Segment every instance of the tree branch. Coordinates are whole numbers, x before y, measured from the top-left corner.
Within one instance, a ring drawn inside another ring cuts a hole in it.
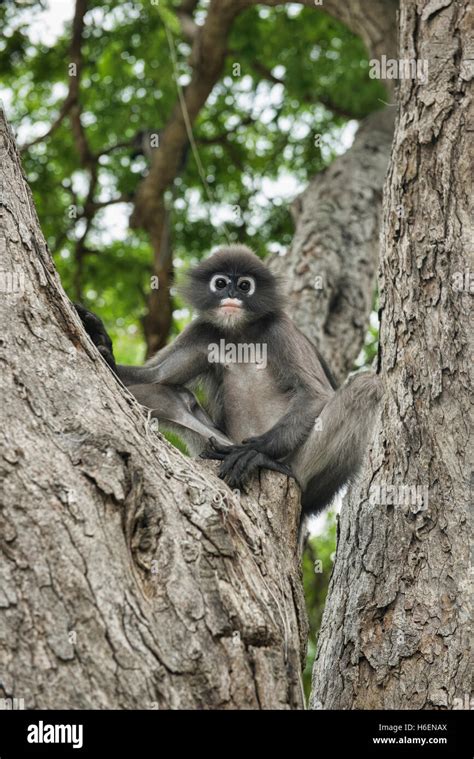
[[[154,273],[160,278],[160,289],[150,292],[146,321],[147,328],[146,336],[149,355],[157,351],[165,342],[171,325],[172,309],[168,290],[170,285],[170,271],[162,268],[161,249],[166,239],[166,212],[164,196],[166,190],[171,187],[179,171],[183,153],[189,141],[186,122],[192,125],[222,73],[227,49],[227,40],[235,18],[246,6],[241,0],[211,0],[204,24],[199,27],[194,41],[191,59],[193,71],[190,84],[183,90],[184,112],[179,98],[168,121],[160,134],[160,148],[154,152],[149,172],[139,185],[136,195],[134,209],[130,221],[132,227],[142,227],[150,236],[154,254]]]
[[[150,428],[141,408],[119,385],[88,338],[60,284],[40,230],[34,206],[20,166],[13,139],[0,110],[0,143],[6,147],[1,164],[2,198],[6,239],[4,268],[23,272],[27,286],[21,294],[4,293],[0,306],[6,341],[0,348],[3,367],[0,378],[2,394],[9,400],[0,406],[0,437],[2,441],[2,472],[7,486],[2,494],[2,527],[6,540],[0,541],[3,605],[10,604],[2,618],[3,632],[1,698],[11,691],[24,696],[27,709],[302,709],[301,666],[306,640],[306,616],[300,580],[298,548],[299,498],[297,486],[280,474],[265,472],[248,495],[233,493],[214,473],[216,466],[184,457]],[[28,635],[18,635],[19,619],[29,619]]]
[[[69,51],[69,86],[68,93],[57,117],[51,125],[47,132],[22,146],[19,151],[23,152],[43,141],[53,134],[60,125],[70,110],[78,101],[80,79],[82,68],[82,56],[81,52],[82,40],[82,36],[84,28],[84,18],[87,11],[88,0],[76,0],[75,10],[72,27],[72,36]]]

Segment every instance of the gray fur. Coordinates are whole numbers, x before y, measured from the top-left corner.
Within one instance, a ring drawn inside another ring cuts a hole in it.
[[[302,508],[305,513],[317,513],[324,509],[343,486],[354,477],[360,467],[373,425],[376,411],[381,395],[381,383],[376,374],[365,372],[354,376],[337,391],[323,409],[306,442],[290,459],[290,466],[303,491]]]
[[[198,316],[171,345],[161,351],[143,367],[117,367],[116,372],[141,403],[154,410],[154,415],[185,436],[195,453],[206,449],[207,456],[222,460],[220,474],[233,487],[239,487],[259,465],[287,472],[287,464],[303,489],[302,504],[304,513],[314,513],[323,509],[359,468],[372,427],[374,414],[380,395],[380,380],[372,373],[357,374],[338,390],[321,356],[285,313],[279,283],[253,252],[243,246],[220,250],[192,271],[185,291],[198,311]],[[223,339],[228,343],[265,346],[267,364],[209,362],[209,347]],[[191,391],[200,382],[207,391],[207,410],[202,409]],[[257,283],[254,294],[239,291],[240,277],[253,276]],[[225,274],[226,290],[219,293],[210,288],[211,277]],[[229,310],[228,300],[237,305]],[[214,437],[214,446],[206,448]]]

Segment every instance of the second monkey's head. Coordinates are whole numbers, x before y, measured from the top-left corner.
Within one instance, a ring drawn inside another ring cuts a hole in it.
[[[281,312],[283,303],[277,280],[257,256],[246,246],[236,245],[221,248],[190,271],[187,282],[183,290],[186,300],[198,311],[202,318],[220,328],[237,330],[249,323]]]

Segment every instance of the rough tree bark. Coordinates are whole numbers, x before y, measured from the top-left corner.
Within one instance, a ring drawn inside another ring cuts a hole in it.
[[[469,445],[470,376],[468,311],[469,305],[469,197],[470,185],[468,108],[471,104],[467,85],[472,76],[467,0],[417,3],[402,0],[400,12],[400,58],[428,61],[428,82],[401,80],[400,107],[386,188],[382,250],[382,370],[386,394],[374,449],[365,469],[359,497],[354,494],[342,510],[337,556],[319,640],[319,654],[314,668],[311,704],[315,708],[368,708],[441,709],[464,708],[470,695],[468,586],[469,582]]]
[[[297,552],[298,494],[295,486],[281,475],[264,474],[251,495],[239,499],[207,468],[186,458],[150,429],[136,403],[120,388],[89,341],[61,287],[44,242],[10,131],[0,114],[1,185],[2,321],[4,327],[0,349],[2,393],[0,475],[2,486],[0,522],[0,697],[24,699],[25,708],[302,708],[300,671],[305,649],[306,621]]]
[[[369,115],[359,128],[353,146],[322,173],[315,176],[307,188],[293,205],[296,227],[291,247],[285,255],[274,258],[271,267],[278,275],[283,273],[289,294],[289,305],[293,319],[312,342],[316,344],[339,382],[344,381],[363,345],[373,304],[378,261],[383,182],[387,167],[393,131],[393,117],[391,111],[385,110]]]

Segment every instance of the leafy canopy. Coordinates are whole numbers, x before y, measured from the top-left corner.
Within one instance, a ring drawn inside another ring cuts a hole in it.
[[[275,8],[253,7],[237,18],[231,34],[224,74],[198,117],[194,131],[210,194],[204,190],[192,153],[167,199],[172,211],[172,235],[176,270],[185,267],[224,240],[225,230],[231,239],[248,243],[260,253],[285,248],[291,241],[292,226],[288,208],[289,202],[314,174],[324,169],[340,147],[340,135],[350,119],[360,119],[380,106],[384,93],[380,83],[369,78],[366,53],[359,39],[319,9],[303,8],[293,3]],[[93,154],[99,155],[94,200],[104,203],[122,196],[131,199],[148,164],[129,144],[141,128],[159,132],[168,119],[178,96],[163,22],[167,23],[176,41],[180,82],[185,86],[190,77],[190,46],[182,36],[173,10],[179,2],[109,2],[90,0],[82,46],[83,65],[80,88],[83,127]],[[52,134],[23,153],[23,163],[33,191],[42,227],[69,296],[81,299],[104,317],[116,342],[119,360],[139,360],[141,351],[139,323],[150,284],[151,254],[149,242],[143,231],[127,229],[132,202],[107,206],[96,213],[85,237],[82,252],[76,242],[84,235],[85,223],[81,216],[88,197],[89,175],[79,158],[68,117]],[[52,44],[46,45],[32,36],[33,23],[42,10],[39,2],[5,3],[0,6],[0,22],[5,30],[0,45],[0,67],[9,117],[24,143],[46,132],[58,113],[67,93],[71,23]],[[181,329],[189,315],[176,298],[175,331]],[[200,3],[197,20],[204,21],[207,2]]]

